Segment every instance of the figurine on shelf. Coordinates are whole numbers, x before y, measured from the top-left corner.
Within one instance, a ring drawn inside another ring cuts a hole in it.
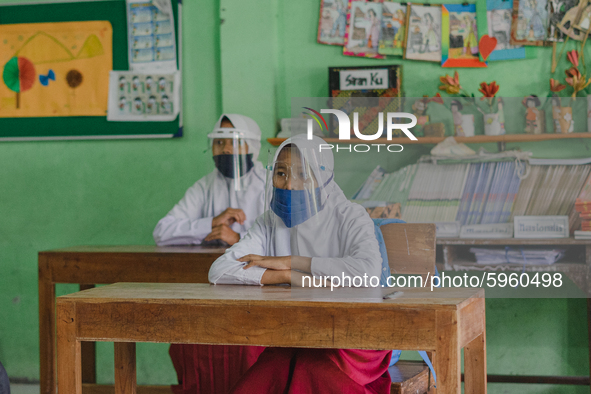
[[[413,115],[417,118],[417,126],[423,126],[429,122],[429,117],[426,113],[428,108],[428,103],[427,98],[421,98],[423,99],[418,99],[413,103],[412,108],[411,106]]]
[[[580,52],[576,50],[567,51],[567,60],[572,64],[565,72],[566,76],[565,80],[566,84],[572,88],[572,93],[569,98],[563,98],[559,97],[558,93],[566,88],[566,85],[561,84],[558,80],[551,78],[550,83],[552,110],[552,115],[555,133],[570,133],[574,132],[574,122],[572,105],[576,98],[579,92],[584,92],[591,83],[591,78],[589,81],[586,74],[582,74],[579,68],[579,62]],[[588,125],[591,126],[589,114],[588,116]],[[583,69],[586,70],[586,67],[583,60]],[[584,42],[580,45],[582,50]]]
[[[545,129],[545,113],[541,108],[540,110],[541,104],[540,99],[535,95],[530,95],[523,100],[522,103],[526,108],[526,112],[525,117],[526,123],[525,132],[529,134],[542,134]]]
[[[439,93],[435,97],[431,98],[427,96],[416,100],[411,107],[413,115],[417,118],[417,125],[414,129],[422,133],[426,137],[443,137],[445,133],[445,127],[443,123],[430,123],[430,118],[427,113],[430,102],[444,103]]]
[[[461,112],[460,112],[463,108],[463,106],[459,100],[453,100],[450,104],[450,109],[452,113],[452,116],[454,124],[454,131],[456,137],[465,137],[466,135],[464,131],[463,122],[463,116]]]

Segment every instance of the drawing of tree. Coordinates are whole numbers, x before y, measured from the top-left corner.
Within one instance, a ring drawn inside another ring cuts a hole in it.
[[[29,90],[34,84],[36,75],[35,68],[31,61],[24,57],[13,57],[5,64],[2,77],[5,84],[10,90],[16,93],[16,108],[20,109],[20,93]]]

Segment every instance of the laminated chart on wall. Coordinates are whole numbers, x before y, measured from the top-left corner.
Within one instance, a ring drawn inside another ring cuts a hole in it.
[[[164,74],[160,73],[146,73],[130,71],[111,71],[109,87],[109,108],[107,120],[112,121],[173,121],[179,113],[180,107],[180,72]]]
[[[177,58],[174,19],[170,0],[127,0],[128,47],[129,53],[129,69],[135,71],[170,73],[177,71]]]
[[[110,21],[85,21],[79,22],[33,23],[0,25],[0,71],[2,78],[0,82],[0,118],[29,117],[100,116],[105,116],[107,105],[109,72],[112,68],[113,61],[112,44],[112,27]]]

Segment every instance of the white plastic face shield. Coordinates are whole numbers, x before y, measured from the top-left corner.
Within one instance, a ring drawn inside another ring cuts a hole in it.
[[[242,190],[242,178],[254,167],[253,156],[249,150],[249,145],[242,133],[232,128],[218,128],[208,136],[211,140],[211,151],[215,165],[222,175],[228,179],[232,179],[232,183],[235,190]]]

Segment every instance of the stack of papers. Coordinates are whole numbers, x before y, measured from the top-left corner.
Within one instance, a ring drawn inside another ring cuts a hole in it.
[[[558,261],[563,258],[565,249],[557,249],[507,248],[478,248],[472,247],[470,252],[475,254],[478,265],[510,263],[515,264],[538,265],[550,265]]]
[[[576,230],[578,231],[574,231],[574,238],[576,239],[587,240],[591,240],[591,231],[582,231]]]

